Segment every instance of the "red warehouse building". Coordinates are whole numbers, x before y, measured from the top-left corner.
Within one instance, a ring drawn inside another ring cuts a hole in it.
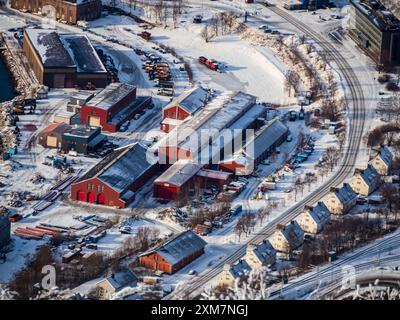
[[[152,102],[150,97],[146,97],[136,98],[136,88],[132,85],[124,83],[112,83],[100,92],[81,108],[81,123],[93,127],[101,127],[103,131],[116,132],[123,123],[133,117],[133,115]]]
[[[163,108],[163,120],[161,124],[161,130],[168,133],[174,128],[180,124],[183,120],[197,112],[200,109],[205,106],[209,98],[209,91],[206,90],[200,87],[196,87],[185,91],[180,96],[173,100],[173,101]]]
[[[144,253],[139,256],[140,265],[155,271],[160,271],[172,274],[186,266],[204,253],[204,249],[207,244],[204,240],[193,232],[189,230],[182,233],[169,240],[162,245],[154,249]]]
[[[154,187],[153,193],[155,198],[170,200],[177,200],[183,195],[188,193],[190,188],[194,188],[194,184],[195,182],[194,178],[196,174],[203,166],[202,164],[194,163],[190,161],[186,160],[179,160],[170,167],[160,176],[154,181]]]
[[[116,149],[107,156],[75,183],[71,186],[71,199],[74,200],[104,205],[121,208],[124,208],[134,200],[135,192],[151,177],[155,175],[158,169],[157,161],[148,157],[147,148],[138,143]]]

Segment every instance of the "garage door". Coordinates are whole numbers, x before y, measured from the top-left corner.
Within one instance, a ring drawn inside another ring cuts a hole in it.
[[[50,147],[58,147],[57,139],[56,137],[48,136],[47,139],[47,146]]]
[[[82,201],[86,202],[87,201],[86,198],[86,193],[83,191],[79,191],[77,195],[77,197],[78,201]]]
[[[98,204],[105,204],[105,196],[103,194],[99,194],[98,197]]]
[[[156,196],[163,199],[173,200],[176,198],[177,192],[176,188],[163,186],[157,186],[156,192]]]
[[[96,201],[96,198],[94,194],[95,193],[89,193],[88,196],[88,202],[93,203],[97,202]]]
[[[95,127],[100,127],[100,118],[95,116],[90,116],[89,119],[89,125]]]
[[[55,74],[54,77],[54,87],[57,88],[64,88],[65,82],[65,75],[63,74]]]

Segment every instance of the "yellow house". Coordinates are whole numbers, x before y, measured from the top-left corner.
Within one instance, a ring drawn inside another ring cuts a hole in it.
[[[393,154],[391,152],[386,146],[382,146],[376,155],[372,157],[368,164],[372,165],[375,168],[380,175],[388,175],[390,171],[392,163],[393,158]]]
[[[233,264],[225,264],[223,270],[220,275],[217,281],[217,285],[222,286],[230,286],[230,287],[234,286],[236,280],[250,273],[252,269],[249,265],[244,259],[240,259],[237,263]]]
[[[322,229],[324,224],[329,220],[330,216],[330,212],[326,206],[323,202],[318,202],[318,204],[313,207],[309,206],[305,206],[304,211],[299,217],[297,221],[302,229],[306,233],[315,234],[319,233]]]
[[[348,183],[344,183],[342,188],[331,188],[330,192],[324,200],[324,203],[330,212],[332,214],[337,215],[341,215],[347,213],[356,203],[357,199],[357,195]]]
[[[288,225],[284,226],[280,225],[277,226],[277,230],[274,233],[269,239],[270,242],[273,248],[277,251],[285,253],[289,253],[292,250],[298,247],[303,243],[304,239],[304,233],[297,221],[291,221]]]
[[[276,259],[276,251],[268,240],[264,240],[260,245],[249,244],[247,247],[246,254],[244,257],[244,259],[253,270],[257,270],[263,266],[271,265],[275,263]]]
[[[351,179],[349,183],[353,190],[358,194],[364,196],[368,196],[377,189],[380,184],[380,175],[373,166],[369,165],[366,170],[356,169],[354,175]]]
[[[114,273],[106,278],[103,279],[96,284],[96,293],[97,297],[101,300],[109,300],[117,293],[123,289],[127,287],[135,287],[137,283],[137,279],[135,275],[129,270],[125,272],[121,272],[114,274]]]

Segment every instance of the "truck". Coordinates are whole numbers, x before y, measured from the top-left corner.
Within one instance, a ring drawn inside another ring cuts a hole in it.
[[[198,62],[204,65],[210,69],[215,71],[220,72],[219,66],[217,61],[210,59],[205,58],[207,57],[201,56],[198,58]]]

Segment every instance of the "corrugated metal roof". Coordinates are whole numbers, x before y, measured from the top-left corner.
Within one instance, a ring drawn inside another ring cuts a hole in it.
[[[79,181],[87,180],[93,178],[97,178],[121,194],[133,183],[147,172],[156,163],[155,159],[148,159],[147,154],[147,148],[139,143],[135,143],[135,144],[120,148],[115,150],[107,156],[98,164],[87,172]]]
[[[254,159],[258,159],[260,155],[270,148],[275,143],[287,133],[289,129],[277,118],[269,121],[269,122],[255,134],[253,138],[250,142],[246,144],[245,151],[246,149],[250,150],[250,144],[253,143],[254,151],[254,156],[250,155]]]
[[[128,95],[136,89],[133,85],[125,83],[112,83],[105,88],[92,98],[89,102],[85,104],[85,106],[94,107],[105,110],[109,109]]]
[[[141,256],[147,255],[150,253],[156,252],[160,255],[167,261],[171,264],[174,265],[198,251],[205,247],[208,244],[203,239],[190,230],[188,230],[176,236],[157,248],[142,254]]]
[[[189,160],[179,160],[170,167],[160,176],[155,180],[155,183],[162,184],[167,183],[176,186],[180,187],[192,178],[203,166],[203,165],[193,162]]]
[[[196,87],[185,91],[179,96],[166,106],[163,108],[166,109],[179,105],[189,113],[193,114],[206,104],[208,99],[209,93],[208,91],[201,87]]]
[[[70,56],[75,63],[77,67],[77,72],[92,73],[105,73],[107,72],[105,68],[92,45],[86,35],[76,34],[61,34],[60,38],[65,48],[68,52]]]

